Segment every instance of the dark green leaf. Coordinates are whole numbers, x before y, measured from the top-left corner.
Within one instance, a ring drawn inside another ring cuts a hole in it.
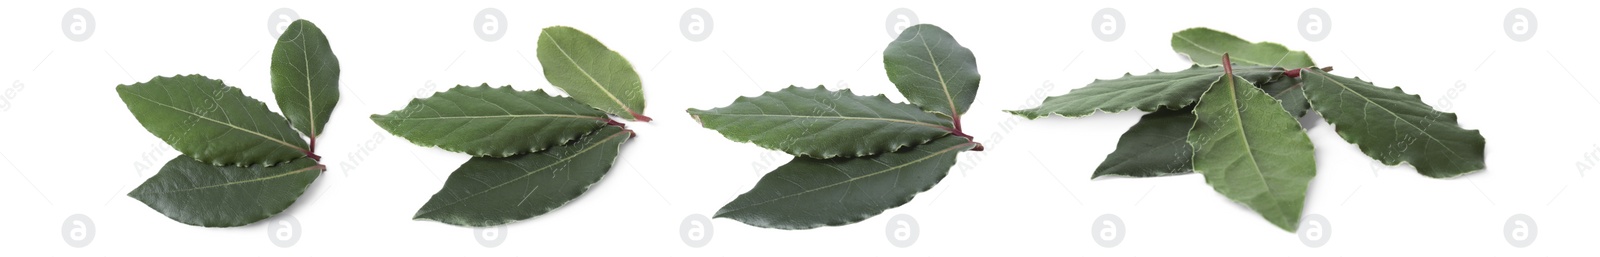
[[[1145,115],[1120,137],[1116,150],[1109,154],[1092,175],[1092,179],[1107,175],[1135,177],[1152,177],[1192,173],[1191,159],[1194,154],[1187,142],[1188,134],[1195,121],[1195,117],[1190,107],[1179,110],[1162,109]]]
[[[734,219],[752,226],[785,229],[807,229],[822,226],[838,226],[857,222],[908,202],[918,193],[928,190],[940,181],[956,161],[957,153],[971,149],[978,145],[962,137],[947,136],[922,145],[896,152],[861,158],[816,159],[797,157],[764,176],[750,191],[741,195],[720,209],[715,216]]]
[[[1380,88],[1369,82],[1332,75],[1317,69],[1304,69],[1304,89],[1313,109],[1335,127],[1335,131],[1347,141],[1357,145],[1367,155],[1387,165],[1411,164],[1423,175],[1436,178],[1454,177],[1485,168],[1484,157],[1485,140],[1478,131],[1461,128],[1457,123],[1455,114],[1437,111],[1420,100],[1420,96],[1407,94],[1399,88]]]
[[[224,85],[221,80],[214,80],[198,75],[185,75],[173,77],[156,77],[148,82],[117,86],[117,92],[134,116],[146,129],[184,154],[202,162],[217,165],[247,166],[256,164],[273,165],[302,157],[308,152],[306,143],[289,125],[283,117],[269,110],[264,103],[246,96],[236,88]]]
[[[1092,178],[1108,175],[1116,175],[1134,177],[1152,177],[1192,173],[1192,150],[1187,143],[1188,133],[1195,120],[1191,107],[1180,110],[1163,109],[1144,115],[1139,122],[1122,135],[1116,150],[1108,156],[1096,170]],[[1298,80],[1281,76],[1262,86],[1263,90],[1279,100],[1282,107],[1296,117],[1303,116],[1309,107]]]
[[[190,157],[178,156],[165,164],[158,173],[130,192],[128,196],[139,200],[155,210],[178,222],[192,225],[210,227],[231,227],[247,225],[276,215],[291,206],[320,174],[324,167],[309,158],[301,158],[284,164],[271,167],[258,166],[242,167],[215,166],[197,161]]]
[[[1133,109],[1152,112],[1164,107],[1170,109],[1186,107],[1198,99],[1223,72],[1222,67],[1204,67],[1194,66],[1189,69],[1177,72],[1156,72],[1138,76],[1127,74],[1120,78],[1109,80],[1097,80],[1082,88],[1074,89],[1065,95],[1046,98],[1039,107],[1025,110],[1012,110],[1008,112],[1032,119],[1054,114],[1066,117],[1078,117],[1090,115],[1097,111],[1112,113]],[[1267,67],[1236,67],[1235,73],[1253,82],[1264,81],[1282,73],[1282,69]]]
[[[939,27],[928,24],[918,24],[905,29],[883,52],[884,66],[889,78],[909,101],[927,110],[942,114],[948,117],[958,117],[967,110],[973,101],[979,86],[980,78],[974,55],[970,50],[962,46],[948,33]]]
[[[565,97],[551,96],[542,91],[516,91],[509,86],[492,88],[485,84],[475,87],[459,86],[426,98],[412,100],[406,108],[383,115],[372,115],[372,120],[389,132],[422,146],[437,146],[442,149],[479,156],[503,157],[542,150],[569,142],[604,125],[609,121],[606,114]]]
[[[608,126],[569,145],[556,147],[546,151],[503,158],[479,157],[472,158],[451,174],[443,187],[413,217],[419,220],[432,220],[454,225],[481,227],[500,225],[541,215],[561,206],[582,194],[608,172],[616,158],[621,145],[632,135],[631,131],[612,126]]]
[[[1261,85],[1262,90],[1276,99],[1280,101],[1280,105],[1294,117],[1303,117],[1310,106],[1301,83],[1299,80],[1292,78],[1279,76],[1281,77]]]
[[[1171,45],[1175,51],[1188,56],[1195,63],[1208,66],[1216,66],[1222,64],[1223,54],[1230,54],[1233,62],[1243,65],[1299,68],[1316,66],[1309,55],[1302,51],[1292,51],[1280,44],[1268,42],[1251,43],[1228,33],[1201,27],[1188,29],[1174,33],[1171,39]]]
[[[292,23],[279,38],[272,54],[271,73],[272,90],[275,94],[278,105],[295,128],[304,133],[314,141],[321,133],[339,99],[339,80],[340,70],[338,61],[331,49],[327,39],[319,28],[307,20],[297,20]]]
[[[1223,76],[1204,94],[1195,108],[1196,122],[1189,134],[1188,141],[1194,152],[1193,167],[1196,172],[1204,175],[1207,182],[1219,193],[1256,211],[1273,224],[1287,231],[1294,231],[1299,222],[1309,181],[1314,177],[1316,170],[1312,144],[1296,119],[1291,116],[1272,98],[1241,76]]]
[[[562,26],[554,26],[542,29],[537,48],[537,58],[541,63],[546,79],[553,85],[561,89],[578,101],[614,115],[630,120],[651,121],[643,114],[645,106],[641,79],[628,61],[620,54],[611,50],[591,36],[573,28]]]
[[[751,142],[762,147],[783,151],[794,155],[823,159],[837,157],[853,157],[873,155],[927,142],[935,138],[950,134],[951,122],[921,110],[916,106],[892,102],[883,95],[861,96],[853,94],[850,90],[830,91],[823,87],[809,89],[792,86],[775,92],[770,92],[757,97],[740,97],[728,106],[709,110],[687,110],[705,127],[718,131],[731,140],[742,142]]]

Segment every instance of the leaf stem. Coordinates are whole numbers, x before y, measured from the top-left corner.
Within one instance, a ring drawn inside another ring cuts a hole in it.
[[[954,122],[954,128],[947,128],[949,127],[943,128],[948,131],[953,135],[962,137],[966,138],[970,140],[974,139],[974,137],[970,135],[964,133],[960,128],[960,122],[957,118]]]
[[[1235,73],[1233,73],[1233,69],[1231,63],[1231,59],[1228,53],[1223,53],[1222,59],[1222,64],[1224,68],[1225,72],[1225,76],[1231,76]]]
[[[1291,78],[1298,78],[1301,74],[1301,72],[1302,68],[1294,68],[1296,69],[1287,70],[1283,73],[1287,76]],[[1320,68],[1320,69],[1325,72],[1331,72],[1333,69],[1332,65],[1327,67]]]
[[[630,110],[630,113],[636,120],[644,122],[649,122],[653,120],[653,119],[640,113],[632,112]]]
[[[630,139],[638,136],[633,130],[626,129],[626,124],[612,119],[606,118],[605,120],[609,126],[615,126],[621,128],[623,128],[623,132],[628,133]]]
[[[949,128],[949,130],[953,135],[966,138],[971,142],[977,145],[970,151],[983,151],[983,146],[979,143],[973,140],[974,137],[963,132],[961,128],[961,123],[958,115],[953,115],[953,122],[954,128]]]
[[[604,118],[604,119],[607,123],[607,125],[616,126],[620,128],[626,128],[626,124],[609,118]]]
[[[320,156],[315,154],[316,140],[316,136],[310,136],[309,139],[309,143],[308,150],[304,150],[303,153],[307,156],[320,163]]]
[[[303,152],[307,157],[311,158],[315,161],[320,162],[320,159],[321,157],[308,150]]]

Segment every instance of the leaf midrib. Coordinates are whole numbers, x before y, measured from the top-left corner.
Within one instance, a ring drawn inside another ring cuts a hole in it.
[[[1107,83],[1116,84],[1150,82],[1148,83],[1131,86],[1131,88],[1137,88],[1141,89],[1154,87],[1159,88],[1165,88],[1177,83],[1198,78],[1217,76],[1222,72],[1220,69],[1214,72],[1208,69],[1217,69],[1215,68],[1206,68],[1200,72],[1189,74],[1184,73],[1188,70],[1158,74],[1149,74],[1119,78],[1116,79],[1095,81],[1091,86],[1072,90],[1075,91],[1089,89],[1095,84],[1100,83]],[[1247,72],[1268,72],[1274,67],[1264,66],[1251,66],[1240,68],[1236,67],[1236,71],[1241,70]],[[1120,92],[1124,92],[1132,89],[1123,89],[1119,90],[1095,91],[1084,92],[1081,94],[1090,94],[1087,96],[1100,96]],[[1153,75],[1171,75],[1174,77],[1149,77]],[[1269,71],[1253,71],[1258,69],[1267,70]],[[1102,87],[1112,87],[1109,85]]]
[[[1181,34],[1174,34],[1174,37],[1181,39],[1186,42],[1193,46],[1209,53],[1214,54],[1220,56],[1224,53],[1202,46],[1199,44],[1184,36],[1180,33]],[[1274,66],[1272,65],[1267,65],[1267,64],[1254,61],[1249,60],[1251,59],[1229,58],[1235,60],[1240,60],[1251,63],[1256,65],[1265,66]]]
[[[1273,201],[1268,202],[1274,206],[1274,211],[1281,215],[1282,209],[1281,203],[1283,200],[1278,195],[1271,184],[1267,182],[1261,168],[1262,164],[1255,157],[1256,153],[1253,149],[1253,145],[1249,141],[1249,136],[1243,123],[1242,112],[1239,111],[1241,102],[1238,97],[1239,92],[1236,85],[1234,75],[1230,74],[1224,74],[1230,91],[1229,98],[1234,102],[1230,106],[1236,120],[1235,124],[1238,128],[1240,134],[1239,138],[1243,145],[1257,176],[1256,177]]]
[[[1370,105],[1375,106],[1401,121],[1417,130],[1420,133],[1426,136],[1436,144],[1445,145],[1444,142],[1435,137],[1426,130],[1418,126],[1410,121],[1405,119],[1396,113],[1384,106],[1379,104],[1371,99],[1360,93],[1355,91],[1343,83],[1333,79],[1331,76],[1318,72],[1309,72],[1321,77],[1325,80],[1339,86],[1341,89],[1359,97]],[[1458,157],[1461,156],[1449,147],[1441,147],[1454,156]]]
[[[481,119],[504,118],[535,118],[544,117],[567,118],[580,119],[603,120],[605,118],[579,115],[559,114],[515,114],[511,115],[486,115],[464,116],[452,116],[430,117],[413,118],[380,116],[373,119],[388,120],[397,120],[401,121],[412,120],[436,120],[459,119]]]
[[[941,125],[911,120],[906,120],[882,118],[860,117],[836,116],[814,116],[792,115],[758,114],[731,114],[711,113],[701,114],[704,115],[726,116],[749,117],[770,117],[793,118],[826,119],[859,120],[869,120],[890,122],[903,123],[924,126],[942,129],[952,129]]]
[[[419,212],[415,216],[419,217],[466,201],[467,200],[512,183],[546,170],[550,168],[567,162],[576,157],[581,156],[599,146],[607,145],[604,143],[612,140],[620,135],[630,133],[626,130],[620,130],[620,131],[597,141],[594,144],[579,150],[570,155],[564,157],[537,169],[530,171],[525,170],[523,175],[507,180],[506,181],[483,190],[442,205],[433,209]]]
[[[631,115],[635,112],[626,104],[624,103],[607,89],[579,64],[564,49],[559,42],[555,40],[553,36],[548,33],[544,33],[543,37],[549,39],[549,40],[563,56],[567,60],[597,88],[601,90],[605,95],[616,103],[620,107]]]
[[[944,94],[950,107],[950,114],[953,119],[959,120],[959,114],[960,110],[958,110],[951,95],[950,95],[946,79],[942,74],[942,70],[938,60],[932,52],[931,47],[927,45],[928,38],[923,36],[922,31],[924,29],[920,28],[915,32],[917,37],[921,38],[920,42],[924,47],[926,53],[928,54],[930,63],[933,67]]]
[[[213,188],[222,187],[240,184],[260,182],[276,179],[320,168],[321,165],[312,165],[314,166],[299,169],[271,176],[255,178],[246,180],[236,181],[232,181],[225,183],[192,188],[157,192],[140,192],[139,195],[151,195],[176,193],[208,189]]]
[[[310,68],[311,64],[309,54],[306,50],[304,32],[307,29],[303,26],[297,31],[297,35],[294,41],[299,47],[302,53],[302,60],[305,62],[303,67],[306,84],[307,109],[308,121],[307,127],[311,130],[308,136],[314,139],[318,134],[317,121],[315,113],[315,99],[312,90],[312,76]]]
[[[932,152],[927,155],[910,162],[890,167],[864,175],[850,178],[846,180],[815,188],[805,190],[801,192],[786,195],[746,206],[724,211],[720,211],[717,216],[763,205],[788,198],[805,194],[841,185],[865,178],[871,177],[919,163],[953,150],[965,146],[970,146],[977,143],[971,142],[966,142],[949,147],[936,152]]]
[[[289,66],[303,71],[299,74],[306,79],[305,88],[303,92],[307,101],[307,115],[308,119],[307,128],[307,137],[316,138],[318,134],[317,123],[315,108],[315,101],[312,86],[311,60],[305,44],[306,37],[304,36],[305,26],[298,26],[294,31],[295,33],[292,38],[288,38],[286,41],[292,44],[302,52],[302,65],[294,65],[293,61],[286,62]],[[286,34],[282,36],[290,36]]]
[[[187,114],[205,120],[232,128],[233,129],[241,131],[258,136],[265,139],[272,141],[299,151],[306,152],[303,148],[290,144],[280,139],[271,137],[258,132],[240,127],[233,124],[220,121],[191,112],[150,99],[138,93],[130,93],[134,96],[154,104]]]

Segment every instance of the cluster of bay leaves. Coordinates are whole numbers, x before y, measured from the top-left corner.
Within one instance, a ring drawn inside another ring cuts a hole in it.
[[[1317,68],[1308,54],[1268,42],[1251,43],[1225,32],[1204,28],[1193,28],[1173,33],[1170,45],[1197,65],[1178,72],[1160,72],[1096,81],[1063,95],[1047,98],[1038,108],[1008,111],[1030,119],[1046,116],[1082,117],[1099,111],[1112,113],[1135,109],[1148,112],[1121,137],[1116,148],[1097,168],[1091,177],[1109,176],[1148,177],[1201,173],[1217,193],[1251,208],[1275,226],[1291,232],[1298,227],[1309,183],[1316,173],[1313,145],[1298,120],[1312,110],[1333,126],[1338,135],[1374,159],[1388,165],[1411,164],[1420,174],[1435,178],[1449,178],[1484,169],[1484,139],[1478,131],[1460,128],[1455,114],[1438,111],[1400,88],[1383,88],[1363,80],[1330,74],[1331,68]]]
[[[942,180],[956,161],[958,152],[983,149],[961,130],[960,119],[974,101],[980,78],[972,51],[960,45],[951,34],[936,25],[920,24],[906,28],[883,52],[884,67],[890,80],[910,104],[893,102],[883,95],[870,96],[856,95],[850,89],[830,90],[821,86],[814,88],[791,87],[753,97],[740,97],[728,106],[706,110],[692,109],[687,110],[703,127],[717,131],[730,140],[749,143],[795,155],[791,160],[765,175],[749,190],[722,207],[714,216],[733,219],[757,227],[785,229],[806,229],[855,223],[911,201],[915,195],[931,188]]]
[[[185,224],[209,227],[230,227],[247,225],[276,215],[291,206],[319,176],[324,168],[315,152],[316,140],[325,127],[339,99],[339,63],[321,29],[309,21],[298,20],[291,23],[278,39],[272,53],[270,69],[272,90],[283,116],[271,111],[265,103],[245,95],[239,89],[200,75],[184,75],[154,78],[146,82],[117,86],[116,91],[134,117],[152,134],[160,138],[182,154],[166,163],[156,174],[127,194],[174,220]]]

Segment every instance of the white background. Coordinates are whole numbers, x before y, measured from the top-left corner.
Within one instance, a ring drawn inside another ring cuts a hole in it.
[[[6,90],[0,125],[0,255],[592,255],[953,255],[1211,255],[1336,256],[1340,255],[1545,256],[1590,254],[1600,228],[1597,181],[1580,169],[1585,154],[1598,154],[1595,111],[1600,102],[1585,84],[1600,85],[1589,73],[1597,69],[1592,5],[1566,1],[1497,1],[1492,3],[1448,4],[1402,1],[1261,1],[1226,3],[1203,1],[1017,1],[824,1],[749,3],[742,1],[447,1],[431,3],[296,1],[137,3],[133,1],[31,1],[5,3],[0,10],[0,90]],[[1138,112],[1026,121],[1000,111],[1035,106],[1044,96],[1062,94],[1096,79],[1188,67],[1169,47],[1169,33],[1196,26],[1213,27],[1253,41],[1274,41],[1309,52],[1318,64],[1416,94],[1435,107],[1459,114],[1462,126],[1480,130],[1487,141],[1487,170],[1454,179],[1429,179],[1409,168],[1377,165],[1319,121],[1309,132],[1317,148],[1318,175],[1312,184],[1304,213],[1326,216],[1332,231],[1325,246],[1313,248],[1211,190],[1199,175],[1143,179],[1087,179]],[[891,39],[885,28],[889,11],[903,7],[914,11],[920,22],[940,25],[976,54],[984,80],[964,125],[989,150],[965,153],[949,177],[908,204],[854,225],[794,231],[755,228],[729,219],[714,219],[710,244],[694,249],[680,239],[680,223],[691,214],[710,215],[789,156],[730,140],[695,123],[683,110],[724,106],[738,96],[752,96],[787,86],[846,85],[859,94],[885,94],[903,100],[883,73],[881,51]],[[520,90],[550,89],[534,57],[538,29],[554,25],[574,25],[630,59],[643,78],[651,123],[629,123],[637,132],[608,176],[579,199],[549,214],[508,225],[502,246],[480,246],[472,229],[409,219],[467,156],[414,145],[385,133],[366,117],[402,108],[408,100],[460,84],[512,85]],[[245,227],[220,229],[191,227],[173,221],[124,195],[178,153],[144,130],[115,95],[114,86],[179,74],[201,74],[218,79],[274,106],[267,69],[274,40],[265,28],[271,11],[288,7],[323,28],[341,62],[342,99],[317,147],[329,169],[285,215],[298,219],[299,242],[282,248],[268,240],[277,218]],[[701,43],[687,40],[679,30],[681,14],[697,6],[712,14],[713,33]],[[60,29],[64,13],[79,6],[90,11],[97,23],[90,39],[70,41]],[[474,15],[491,6],[508,16],[505,37],[489,43],[475,35]],[[1333,24],[1325,40],[1314,42],[1299,36],[1297,19],[1307,8],[1323,8]],[[1510,39],[1502,26],[1508,11],[1528,7],[1537,19],[1536,35],[1524,43]],[[75,213],[92,218],[96,235],[86,248],[69,247],[61,235],[64,220]],[[1525,249],[1512,246],[1504,236],[1507,218],[1520,213],[1537,220],[1537,240]],[[920,223],[917,242],[904,249],[891,245],[886,234],[890,216],[909,214]],[[1091,239],[1093,219],[1107,213],[1119,216],[1125,228],[1120,245],[1105,248]],[[1093,13],[1115,7],[1125,18],[1122,37],[1104,42],[1090,30]]]

